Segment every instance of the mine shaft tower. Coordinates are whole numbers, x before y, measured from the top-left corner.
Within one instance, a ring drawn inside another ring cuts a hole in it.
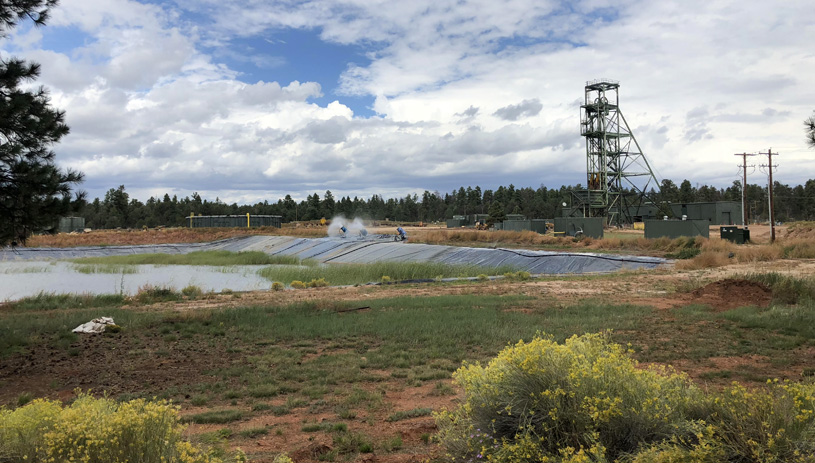
[[[587,189],[575,191],[573,204],[575,212],[581,211],[584,217],[607,217],[608,225],[621,225],[632,222],[638,208],[649,201],[649,189],[659,189],[660,185],[619,108],[619,82],[606,79],[587,82],[585,88],[585,101],[581,108],[581,135],[586,139],[587,179]]]

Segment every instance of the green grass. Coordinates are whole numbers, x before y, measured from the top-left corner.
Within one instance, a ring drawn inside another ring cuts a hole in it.
[[[302,260],[293,256],[270,255],[260,251],[233,252],[227,251],[197,251],[186,254],[145,254],[118,256],[95,257],[76,259],[71,261],[78,264],[129,265],[196,265],[219,266],[248,265],[315,265],[314,261]]]
[[[799,305],[791,306],[771,306],[766,308],[752,307],[744,307],[722,313],[723,318],[735,322],[740,326],[751,329],[771,330],[784,335],[796,336],[808,339],[815,339],[815,302],[808,301]]]
[[[118,264],[80,264],[74,263],[73,267],[76,272],[86,274],[133,274],[140,273],[138,269],[131,266]]]
[[[226,410],[217,410],[205,412],[184,417],[182,421],[186,422],[190,422],[198,424],[224,424],[240,420],[243,416],[243,412],[239,410],[228,409]]]
[[[35,296],[28,297],[12,302],[8,303],[3,307],[7,310],[24,312],[25,311],[44,311],[64,309],[83,308],[99,308],[118,307],[124,304],[126,300],[126,296],[120,294],[98,295],[93,295],[57,294],[41,292]]]
[[[815,300],[815,279],[811,278],[801,278],[772,272],[768,273],[757,273],[749,274],[739,277],[767,285],[772,291],[774,301],[778,303],[789,304],[796,304],[808,300]]]
[[[401,411],[391,414],[385,421],[392,422],[399,421],[418,417],[427,416],[432,414],[432,409],[428,408],[416,408],[411,410],[405,411]]]
[[[271,281],[284,282],[301,281],[306,282],[323,279],[330,285],[348,285],[382,281],[384,276],[391,282],[418,279],[430,279],[456,277],[476,277],[481,274],[501,275],[508,272],[513,272],[517,270],[513,267],[506,266],[494,268],[468,265],[452,265],[439,263],[417,262],[378,262],[367,264],[334,264],[305,267],[271,267],[258,270],[259,275]]]

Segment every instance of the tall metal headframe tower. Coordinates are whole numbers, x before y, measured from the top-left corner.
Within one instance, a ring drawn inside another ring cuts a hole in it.
[[[575,192],[575,209],[582,209],[583,215],[587,217],[607,216],[608,225],[620,225],[632,222],[638,208],[647,202],[650,189],[659,189],[660,185],[619,107],[619,82],[606,79],[587,82],[585,88],[585,101],[581,108],[581,134],[586,140],[587,174],[588,189]]]

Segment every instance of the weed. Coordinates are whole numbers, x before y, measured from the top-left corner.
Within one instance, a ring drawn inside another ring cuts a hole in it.
[[[273,282],[271,288],[274,291],[282,291],[285,287],[286,286],[282,283],[278,282]]]
[[[306,287],[306,285],[301,281],[297,280],[294,280],[290,283],[290,287],[294,289],[305,289]]]
[[[392,414],[386,418],[386,421],[391,422],[399,421],[418,417],[425,416],[432,414],[432,409],[426,408],[416,408],[411,410],[405,411],[400,411]]]
[[[188,285],[181,290],[181,294],[189,299],[193,299],[192,300],[200,298],[204,293],[200,287],[193,285]]]
[[[324,278],[320,278],[318,279],[312,279],[307,285],[308,287],[313,288],[324,287],[328,286],[328,284]]]
[[[177,301],[182,299],[182,295],[171,288],[167,287],[157,287],[150,285],[144,285],[139,288],[136,295],[133,298],[134,301],[144,304],[151,304],[159,302],[172,301]]]
[[[360,284],[377,281],[385,283],[417,279],[432,279],[438,277],[474,277],[488,270],[493,274],[499,274],[503,272],[516,271],[516,268],[507,266],[494,268],[466,265],[454,265],[426,262],[375,262],[377,263],[316,266],[272,266],[264,268],[258,271],[259,275],[271,281],[307,281],[324,279],[328,285],[347,285]]]
[[[276,385],[268,384],[262,384],[257,386],[251,387],[248,392],[251,397],[260,398],[264,398],[273,397],[278,395],[280,391]]]
[[[242,419],[244,413],[239,410],[231,409],[227,409],[225,410],[215,410],[192,415],[184,417],[182,421],[195,423],[198,424],[205,424],[209,423],[216,424],[224,424]]]
[[[34,296],[28,297],[12,302],[6,304],[4,308],[11,311],[44,311],[79,308],[101,308],[118,307],[124,304],[126,300],[124,296],[119,294],[111,295],[89,295],[55,294],[42,292]]]
[[[396,436],[382,441],[380,445],[383,450],[388,453],[396,451],[402,448],[403,442],[401,436]]]
[[[207,404],[209,400],[207,396],[201,395],[195,395],[191,397],[190,401],[191,405],[198,406],[203,406]]]
[[[32,401],[34,398],[33,394],[28,392],[24,392],[20,394],[19,394],[17,398],[17,406],[20,407],[24,406]]]
[[[436,384],[431,392],[432,395],[437,396],[455,395],[456,393],[452,386],[446,382],[438,382]]]

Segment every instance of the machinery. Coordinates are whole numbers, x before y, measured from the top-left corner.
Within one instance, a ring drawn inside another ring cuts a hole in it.
[[[649,198],[649,192],[661,187],[619,107],[619,82],[606,79],[586,82],[584,103],[581,107],[581,135],[586,139],[587,189],[574,191],[572,214],[587,217],[607,217],[608,225],[621,225],[632,222],[637,208],[648,203],[654,204],[653,198]]]

